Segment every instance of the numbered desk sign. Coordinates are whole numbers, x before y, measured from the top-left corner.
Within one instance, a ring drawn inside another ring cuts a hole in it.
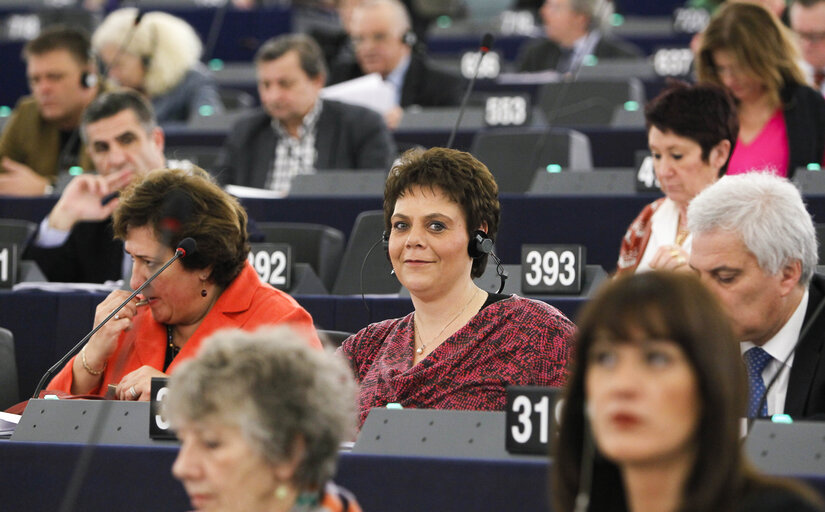
[[[522,248],[521,258],[522,276],[522,290],[525,295],[560,294],[568,293],[572,294],[581,293],[583,282],[582,272],[585,267],[586,250],[583,245],[576,244],[524,244]]]
[[[19,261],[18,248],[16,244],[0,242],[0,289],[5,289],[12,288],[17,278]]]
[[[477,79],[494,79],[498,77],[501,71],[501,58],[494,50],[482,55],[479,51],[470,51],[465,53],[461,56],[460,63],[460,68],[462,76],[467,79],[472,79],[478,69]],[[480,65],[478,59],[482,59]]]
[[[553,445],[551,441],[555,438],[561,414],[562,398],[562,388],[532,386],[509,386],[506,390],[506,452],[517,454],[531,454],[547,456]]]
[[[260,243],[253,243],[248,258],[253,267],[258,274],[262,281],[267,283],[281,290],[288,291],[292,285],[292,252],[291,248],[288,244]]]
[[[168,379],[164,377],[151,377],[150,412],[149,434],[151,439],[176,439],[175,431],[171,430],[170,425],[166,419],[161,415],[161,404],[167,395],[168,389]]]
[[[522,95],[510,95],[504,96],[492,95],[487,97],[485,102],[484,121],[486,126],[494,127],[507,126],[524,126],[529,124],[532,110],[529,97],[526,93]]]

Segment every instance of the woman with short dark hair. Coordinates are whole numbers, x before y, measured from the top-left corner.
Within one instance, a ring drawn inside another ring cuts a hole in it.
[[[247,260],[249,249],[246,213],[237,200],[224,192],[204,170],[196,168],[190,170],[157,169],[124,191],[113,217],[114,236],[124,240],[125,251],[133,258],[131,288],[137,289],[172,256],[182,239],[193,238],[197,250],[176,261],[102,327],[50,383],[47,388],[74,394],[106,394],[108,385],[116,385],[117,398],[129,400],[149,400],[151,377],[172,373],[180,362],[195,355],[203,339],[217,329],[230,327],[253,329],[261,325],[288,323],[306,332],[313,345],[320,347],[311,317],[292,297],[262,282]],[[95,315],[95,326],[128,297],[128,292],[117,289],[98,305]]]
[[[346,340],[340,350],[353,366],[360,385],[360,419],[362,424],[371,408],[398,402],[402,407],[489,410],[504,409],[506,385],[534,385],[559,386],[564,383],[571,346],[569,341],[575,326],[555,308],[541,301],[484,292],[471,278],[482,275],[499,224],[500,212],[497,186],[488,168],[468,153],[439,147],[424,151],[408,151],[389,173],[384,194],[385,246],[397,278],[409,291],[415,311],[405,317],[374,323]]]

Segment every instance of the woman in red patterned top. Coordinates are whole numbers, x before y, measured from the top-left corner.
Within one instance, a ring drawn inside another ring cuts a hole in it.
[[[648,104],[645,113],[648,130],[648,140],[655,173],[665,197],[648,204],[631,224],[622,240],[616,274],[626,274],[654,269],[686,269],[691,242],[687,226],[686,209],[693,197],[724,174],[737,137],[739,123],[733,99],[720,87],[708,84],[691,86],[677,81]]]
[[[384,193],[385,248],[399,281],[410,291],[415,311],[405,317],[372,324],[346,340],[339,351],[349,359],[360,385],[360,420],[362,425],[371,408],[397,403],[404,407],[481,410],[501,410],[505,404],[505,387],[509,385],[564,385],[574,325],[554,307],[539,301],[484,292],[471,280],[483,274],[490,247],[479,247],[486,238],[495,239],[500,217],[498,189],[490,170],[468,153],[436,147],[427,151],[408,151],[390,172]]]

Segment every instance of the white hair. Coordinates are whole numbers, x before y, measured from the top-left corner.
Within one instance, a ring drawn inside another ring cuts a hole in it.
[[[689,231],[695,235],[719,230],[732,233],[738,236],[747,248],[756,258],[760,267],[769,274],[776,275],[787,265],[798,260],[802,268],[800,283],[807,285],[813,275],[818,258],[816,234],[811,217],[806,209],[798,189],[786,179],[766,172],[752,172],[743,175],[726,176],[702,191],[690,202],[687,213]]]
[[[99,53],[102,47],[111,44],[119,48],[123,46],[123,52],[140,57],[148,63],[143,88],[151,98],[169,91],[183,79],[184,75],[198,63],[202,52],[202,43],[196,32],[186,21],[164,12],[154,11],[144,13],[136,26],[135,21],[138,15],[138,8],[123,8],[111,12],[95,31],[92,37],[92,48]]]
[[[399,0],[364,0],[356,5],[353,11],[353,16],[356,11],[366,11],[383,6],[389,7],[393,12],[397,24],[395,27],[402,35],[412,29],[411,17],[405,5]]]

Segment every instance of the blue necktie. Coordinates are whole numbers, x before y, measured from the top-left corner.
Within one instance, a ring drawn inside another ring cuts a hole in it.
[[[744,359],[748,375],[750,394],[749,392],[748,413],[748,417],[767,416],[767,399],[763,397],[766,391],[766,387],[762,377],[762,373],[767,364],[774,358],[760,347],[753,347],[745,352]],[[760,400],[763,403],[761,409],[757,410]]]

